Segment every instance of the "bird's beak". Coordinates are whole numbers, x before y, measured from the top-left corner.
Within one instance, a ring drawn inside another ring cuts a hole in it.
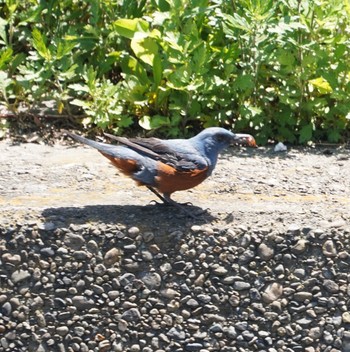
[[[255,140],[254,137],[248,134],[235,134],[234,137],[232,144],[238,144],[244,146],[252,147],[257,148],[257,145]]]

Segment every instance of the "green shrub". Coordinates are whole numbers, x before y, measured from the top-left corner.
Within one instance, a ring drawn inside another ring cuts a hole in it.
[[[350,128],[350,92],[349,59],[350,4],[343,0],[283,0],[278,2],[270,0],[241,0],[224,3],[220,0],[89,0],[37,1],[1,0],[0,5],[0,102],[13,112],[34,111],[52,100],[57,114],[85,115],[84,124],[96,124],[102,128],[113,129],[117,134],[131,126],[168,136],[186,135],[204,127],[219,125],[239,131],[252,132],[262,144],[270,139],[298,143],[305,143],[312,140],[344,141],[348,137]]]

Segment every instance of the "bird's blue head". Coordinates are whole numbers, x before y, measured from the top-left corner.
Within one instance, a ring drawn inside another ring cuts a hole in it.
[[[238,144],[252,147],[256,147],[256,143],[254,138],[250,135],[246,134],[237,134],[229,131],[223,128],[217,127],[211,127],[205,129],[201,132],[191,139],[191,141],[197,150],[198,150],[208,158],[213,168],[215,166],[217,159],[219,153],[230,145]]]

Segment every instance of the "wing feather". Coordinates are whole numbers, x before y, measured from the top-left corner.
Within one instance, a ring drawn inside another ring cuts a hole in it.
[[[141,154],[161,162],[174,168],[178,171],[189,171],[199,169],[205,169],[208,165],[204,158],[198,155],[198,152],[188,145],[188,140],[163,140],[156,138],[129,138],[115,136],[105,133],[106,136],[116,141]]]

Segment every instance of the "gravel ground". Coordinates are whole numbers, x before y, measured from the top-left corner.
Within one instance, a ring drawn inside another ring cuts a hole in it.
[[[350,176],[349,150],[340,148],[296,149],[278,154],[267,148],[252,150],[231,150],[223,155],[213,176],[194,190],[176,193],[174,198],[183,202],[192,201],[191,211],[208,210],[196,220],[185,217],[172,208],[149,204],[153,197],[149,191],[134,186],[132,181],[118,175],[97,152],[84,147],[50,146],[31,144],[12,145],[8,142],[0,142],[0,351],[158,351],[254,351],[281,352],[350,351]]]

